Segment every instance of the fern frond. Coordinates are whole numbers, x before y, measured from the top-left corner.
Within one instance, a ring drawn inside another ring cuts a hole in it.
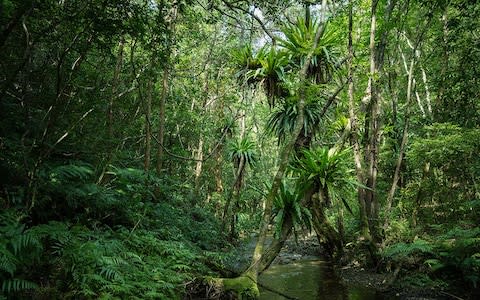
[[[8,279],[3,282],[2,287],[2,291],[8,293],[13,293],[26,290],[34,289],[38,287],[39,286],[35,283],[27,280],[15,278],[13,279]]]

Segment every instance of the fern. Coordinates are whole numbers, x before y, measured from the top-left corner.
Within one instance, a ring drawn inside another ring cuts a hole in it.
[[[27,270],[32,267],[34,263],[40,256],[42,248],[38,236],[33,232],[25,229],[25,225],[19,223],[19,218],[17,214],[14,210],[6,210],[0,214],[0,281],[2,281],[1,290],[8,295],[8,294],[29,289],[34,289],[38,286],[33,282],[25,278],[28,276]],[[22,271],[22,276],[19,276]]]
[[[0,244],[0,271],[10,274],[10,276],[13,276],[15,271],[16,271],[18,262],[14,254],[7,250],[4,244]]]
[[[421,254],[431,254],[433,251],[433,246],[425,240],[417,239],[412,243],[407,244],[402,242],[393,245],[385,249],[382,256],[398,261],[402,261],[410,257]]]
[[[49,177],[50,181],[55,182],[65,182],[77,180],[84,181],[89,179],[93,174],[93,168],[89,164],[81,163],[76,164],[64,165],[53,168],[49,173]]]
[[[38,287],[37,284],[34,283],[30,281],[22,279],[15,278],[13,279],[9,279],[5,280],[2,284],[2,291],[8,293],[15,293],[21,291],[34,289]]]

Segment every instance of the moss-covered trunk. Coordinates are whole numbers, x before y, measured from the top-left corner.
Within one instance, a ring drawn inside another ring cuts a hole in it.
[[[325,206],[329,201],[328,190],[322,187],[318,189],[318,197],[314,197],[314,189],[312,189],[306,193],[307,201],[311,203],[313,219],[313,226],[320,243],[325,249],[329,257],[336,259],[340,259],[343,254],[343,245],[341,236],[329,221],[324,212]]]

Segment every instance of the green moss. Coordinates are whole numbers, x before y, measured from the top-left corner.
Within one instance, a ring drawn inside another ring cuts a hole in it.
[[[241,276],[234,278],[225,278],[221,280],[225,291],[234,291],[237,295],[238,299],[258,299],[259,293],[258,287],[256,282],[250,278],[246,276]]]

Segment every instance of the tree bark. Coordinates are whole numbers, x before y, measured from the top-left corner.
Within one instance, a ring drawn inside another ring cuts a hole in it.
[[[125,41],[123,37],[121,37],[118,46],[118,52],[116,65],[112,81],[111,95],[109,101],[107,112],[108,134],[109,143],[111,144],[114,138],[114,101],[116,97],[119,81],[119,76],[122,68],[123,60],[123,55],[124,43]]]
[[[353,68],[353,56],[354,58],[352,33],[353,31],[353,7],[352,0],[349,1],[349,23],[348,46],[348,58],[347,62],[348,72],[348,89],[349,107],[350,129],[351,133],[350,138],[354,156],[354,159],[357,181],[363,184],[364,180],[364,173],[362,163],[362,159],[359,139],[358,138],[359,135],[357,121],[357,117],[355,111],[356,107],[354,97]],[[369,240],[370,234],[368,223],[365,199],[365,189],[359,186],[357,190],[358,196],[360,215],[360,223],[361,235]]]
[[[145,149],[144,168],[145,172],[150,170],[151,160],[151,133],[152,135],[151,128],[151,109],[153,89],[153,83],[151,79],[150,79],[147,84],[147,94],[145,106],[145,120],[146,118],[145,127]]]
[[[281,231],[279,236],[274,238],[268,248],[264,252],[260,264],[259,271],[259,275],[268,268],[278,255],[285,243],[291,235],[293,226],[293,217],[291,213],[287,213],[283,222]]]
[[[416,59],[415,54],[416,49],[413,49],[413,54],[409,69],[408,68],[407,73],[408,77],[407,84],[406,109],[405,120],[400,147],[395,169],[393,180],[391,187],[387,196],[385,207],[385,212],[384,231],[388,226],[389,222],[388,222],[393,200],[397,186],[400,176],[400,172],[406,146],[408,138],[409,118],[411,97],[413,86],[413,72],[415,64]]]
[[[378,0],[372,0],[371,11],[370,45],[369,44],[370,54],[369,95],[370,101],[368,115],[367,117],[369,126],[365,130],[369,132],[369,136],[368,145],[365,149],[365,156],[368,162],[368,169],[366,186],[369,188],[365,191],[365,202],[367,206],[367,212],[371,235],[375,240],[379,240],[378,229],[378,220],[379,204],[376,195],[376,186],[378,167],[378,158],[379,150],[378,148],[380,135],[379,122],[380,106],[377,91],[377,78],[378,71],[376,63],[376,51],[375,40],[377,23],[376,20],[376,13]]]
[[[163,166],[164,152],[165,121],[165,113],[166,101],[168,93],[169,87],[169,78],[170,58],[172,50],[172,46],[170,41],[167,44],[167,50],[169,53],[166,59],[163,70],[162,83],[162,89],[159,106],[159,127],[157,137],[158,142],[158,146],[156,156],[156,169],[157,175],[161,175]],[[171,32],[169,39],[173,41],[173,37],[175,34],[175,24],[177,16],[177,7],[178,3],[174,2],[172,6],[171,10],[166,18],[167,25]]]
[[[157,149],[156,158],[156,169],[157,175],[161,175],[163,166],[164,153],[163,149],[164,145],[165,127],[165,114],[166,100],[168,93],[169,86],[168,83],[169,76],[168,67],[168,63],[164,67],[162,79],[162,90],[160,98],[159,107],[159,126],[157,136],[158,143],[159,145]]]

